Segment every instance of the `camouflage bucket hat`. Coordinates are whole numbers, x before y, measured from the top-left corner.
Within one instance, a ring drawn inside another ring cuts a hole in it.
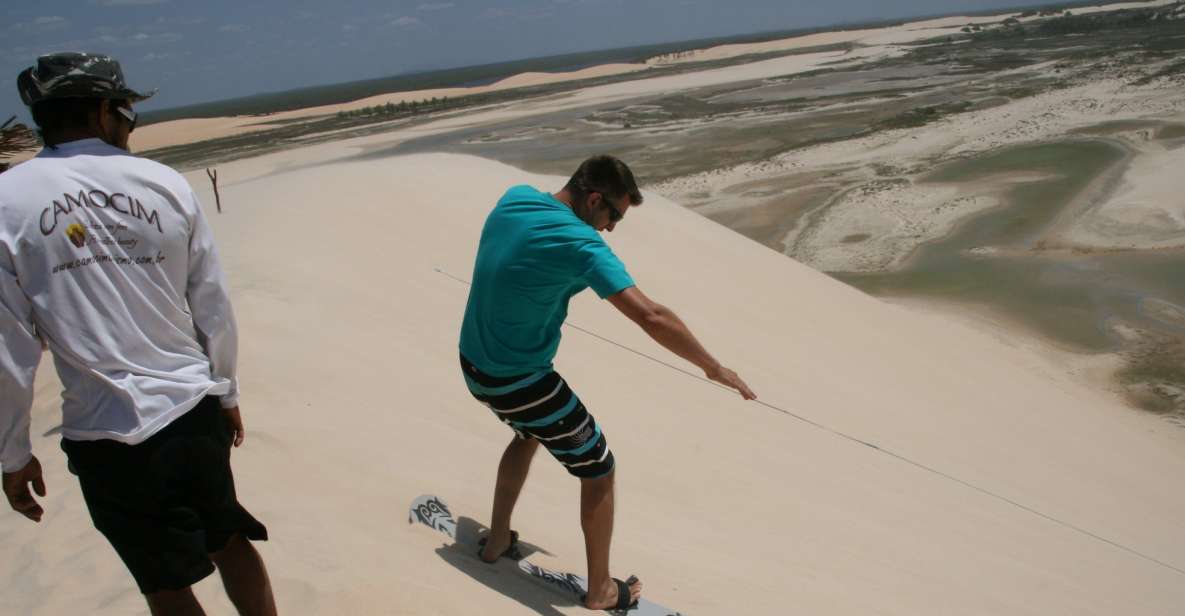
[[[21,72],[17,80],[17,85],[22,101],[29,106],[44,100],[64,98],[101,98],[140,101],[148,98],[156,93],[155,89],[146,93],[141,93],[128,88],[119,63],[109,56],[96,54],[67,52],[44,55],[38,58],[36,65]]]

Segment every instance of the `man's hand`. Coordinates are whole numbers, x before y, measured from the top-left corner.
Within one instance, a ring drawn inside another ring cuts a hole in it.
[[[745,400],[756,400],[756,395],[738,375],[732,370],[722,366],[718,366],[705,372],[707,378],[715,382],[722,384],[739,392]]]
[[[33,497],[27,485],[31,482],[37,495],[42,497],[46,497],[46,489],[42,474],[42,468],[37,458],[33,457],[24,467],[12,473],[4,472],[2,478],[3,491],[13,509],[35,522],[39,522],[43,514],[43,509]]]
[[[229,430],[233,440],[233,447],[239,447],[245,441],[245,431],[239,407],[235,407],[222,409],[227,421]]]
[[[747,400],[755,400],[756,396],[735,372],[722,366],[708,353],[678,316],[670,309],[651,300],[633,285],[607,298],[612,305],[637,324],[662,346],[704,370],[707,378],[737,391]]]

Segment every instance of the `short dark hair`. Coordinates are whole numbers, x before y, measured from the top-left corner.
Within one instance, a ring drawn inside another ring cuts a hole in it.
[[[632,205],[640,205],[643,201],[643,197],[638,188],[632,172],[625,163],[610,155],[596,155],[583,161],[565,187],[570,192],[579,199],[591,192],[600,192],[614,198],[628,196]]]
[[[69,130],[79,130],[88,128],[91,114],[98,112],[103,99],[97,98],[58,98],[39,101],[33,104],[30,109],[34,121],[38,126],[40,135],[43,141],[50,142],[54,136]]]

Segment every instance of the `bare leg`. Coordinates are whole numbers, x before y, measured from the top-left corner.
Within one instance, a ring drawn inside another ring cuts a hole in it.
[[[583,479],[581,486],[581,523],[585,538],[588,573],[589,592],[586,601],[586,607],[593,609],[603,609],[617,605],[617,588],[609,573],[609,559],[614,517],[614,474],[612,470],[608,475],[594,479]],[[640,581],[630,585],[631,595],[635,599],[641,595],[642,585]]]
[[[520,439],[515,437],[507,447],[500,461],[495,489],[490,533],[481,557],[487,561],[495,559],[509,547],[511,539],[510,526],[512,513],[528,474],[531,462],[539,444],[536,439]]]
[[[165,590],[145,595],[152,616],[205,616],[205,613],[193,594],[191,588],[187,588],[180,590]]]
[[[275,616],[277,612],[273,594],[266,568],[259,554],[246,538],[236,533],[227,543],[223,549],[209,555],[218,568],[225,590],[241,616]]]

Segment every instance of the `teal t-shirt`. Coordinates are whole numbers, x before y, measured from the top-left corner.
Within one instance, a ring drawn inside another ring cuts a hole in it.
[[[461,331],[460,351],[475,367],[492,376],[512,376],[551,368],[561,337],[561,327],[566,317],[570,298],[590,286],[602,299],[635,285],[634,281],[597,230],[580,219],[568,206],[546,193],[525,185],[509,189],[487,218],[480,239],[469,297]]]

